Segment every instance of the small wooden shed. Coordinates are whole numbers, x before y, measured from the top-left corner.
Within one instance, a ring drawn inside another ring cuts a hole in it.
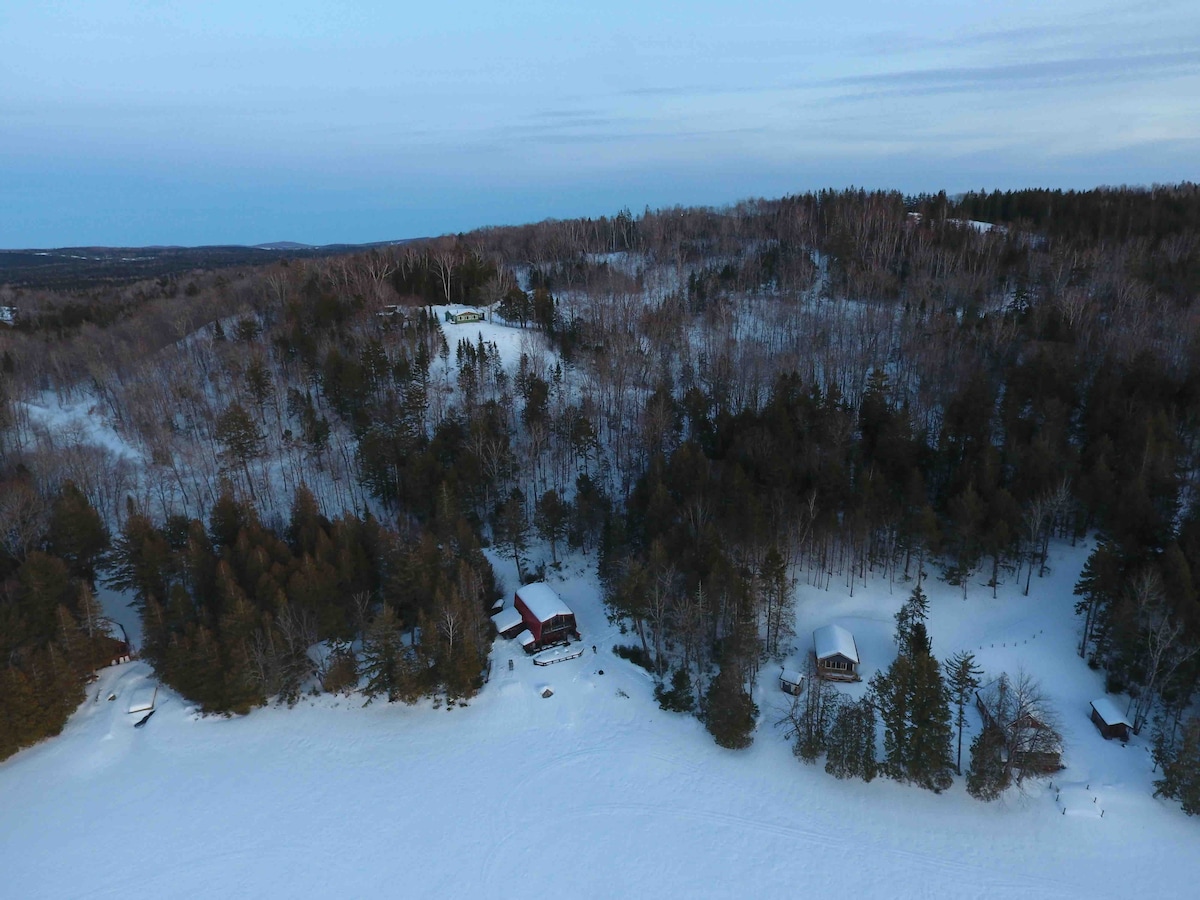
[[[491,620],[499,636],[506,638],[515,637],[525,626],[525,621],[521,612],[514,607],[506,607],[491,616]]]
[[[1092,701],[1090,718],[1105,739],[1111,739],[1116,738],[1122,741],[1128,741],[1131,724],[1107,696]]]
[[[798,696],[803,692],[805,677],[800,671],[783,668],[779,680],[781,690],[784,692],[794,696]]]
[[[1003,737],[1002,759],[1009,760],[1010,752],[1012,765],[1027,772],[1050,774],[1063,768],[1061,736],[1039,718],[1046,715],[1037,705],[1031,704],[1023,710],[1014,711],[1006,695],[1010,690],[1007,676],[1002,675],[976,691],[976,706],[981,715],[985,729],[996,729]]]

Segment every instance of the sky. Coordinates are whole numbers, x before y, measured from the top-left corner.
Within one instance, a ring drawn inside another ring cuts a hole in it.
[[[723,205],[740,199],[851,185],[918,191],[1176,182],[1200,177],[1200,3],[963,0],[801,2],[608,0],[578,5],[549,0],[404,2],[371,0],[207,0],[203,2],[7,0],[0,7],[0,247],[301,242],[315,244],[393,240],[505,224],[679,205]]]

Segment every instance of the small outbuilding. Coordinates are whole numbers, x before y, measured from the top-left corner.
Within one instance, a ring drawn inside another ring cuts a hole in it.
[[[575,615],[554,589],[544,582],[535,582],[518,589],[514,596],[514,608],[520,612],[524,623],[532,637],[534,649],[557,643],[569,641],[571,637],[579,638]]]
[[[127,709],[129,714],[154,712],[157,692],[157,684],[150,683],[139,686],[131,695]]]
[[[805,676],[801,672],[784,668],[781,672],[779,681],[781,690],[784,692],[794,696],[798,696],[803,692]]]
[[[1057,730],[1042,720],[1049,718],[1049,711],[1041,702],[1021,702],[1013,700],[1008,676],[1001,676],[976,690],[976,706],[982,718],[984,729],[994,729],[1002,738],[1002,759],[1027,773],[1048,774],[1062,769],[1062,740]]]
[[[817,675],[823,679],[841,681],[861,681],[857,670],[860,660],[855,640],[851,632],[841,626],[830,624],[817,629],[813,633],[815,662]]]
[[[1124,742],[1128,741],[1131,724],[1107,696],[1092,701],[1090,718],[1105,739],[1111,739],[1116,738]]]
[[[493,624],[499,636],[505,638],[515,637],[525,626],[525,622],[521,612],[514,607],[508,607],[502,609],[490,617]]]

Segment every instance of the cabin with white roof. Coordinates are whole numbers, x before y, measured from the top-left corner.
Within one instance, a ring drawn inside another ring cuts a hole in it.
[[[1091,719],[1106,740],[1116,738],[1124,742],[1129,741],[1129,731],[1132,726],[1109,697],[1105,696],[1091,702]]]
[[[572,637],[579,638],[575,615],[554,589],[544,582],[536,582],[519,588],[514,595],[514,609],[519,612],[533,640],[526,644],[526,649],[536,649],[552,644],[566,642]]]
[[[827,680],[846,681],[860,681],[861,678],[857,671],[860,661],[855,640],[851,632],[841,626],[830,624],[817,629],[813,633],[815,663],[817,676]]]
[[[448,323],[455,324],[465,324],[470,323],[483,322],[485,317],[483,311],[477,308],[461,307],[454,307],[446,310],[445,314],[445,318]]]

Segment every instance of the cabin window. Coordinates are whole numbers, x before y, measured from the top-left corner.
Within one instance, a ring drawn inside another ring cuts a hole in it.
[[[843,670],[847,670],[849,667],[847,662],[839,658],[832,658],[821,661],[821,665],[826,669]]]

